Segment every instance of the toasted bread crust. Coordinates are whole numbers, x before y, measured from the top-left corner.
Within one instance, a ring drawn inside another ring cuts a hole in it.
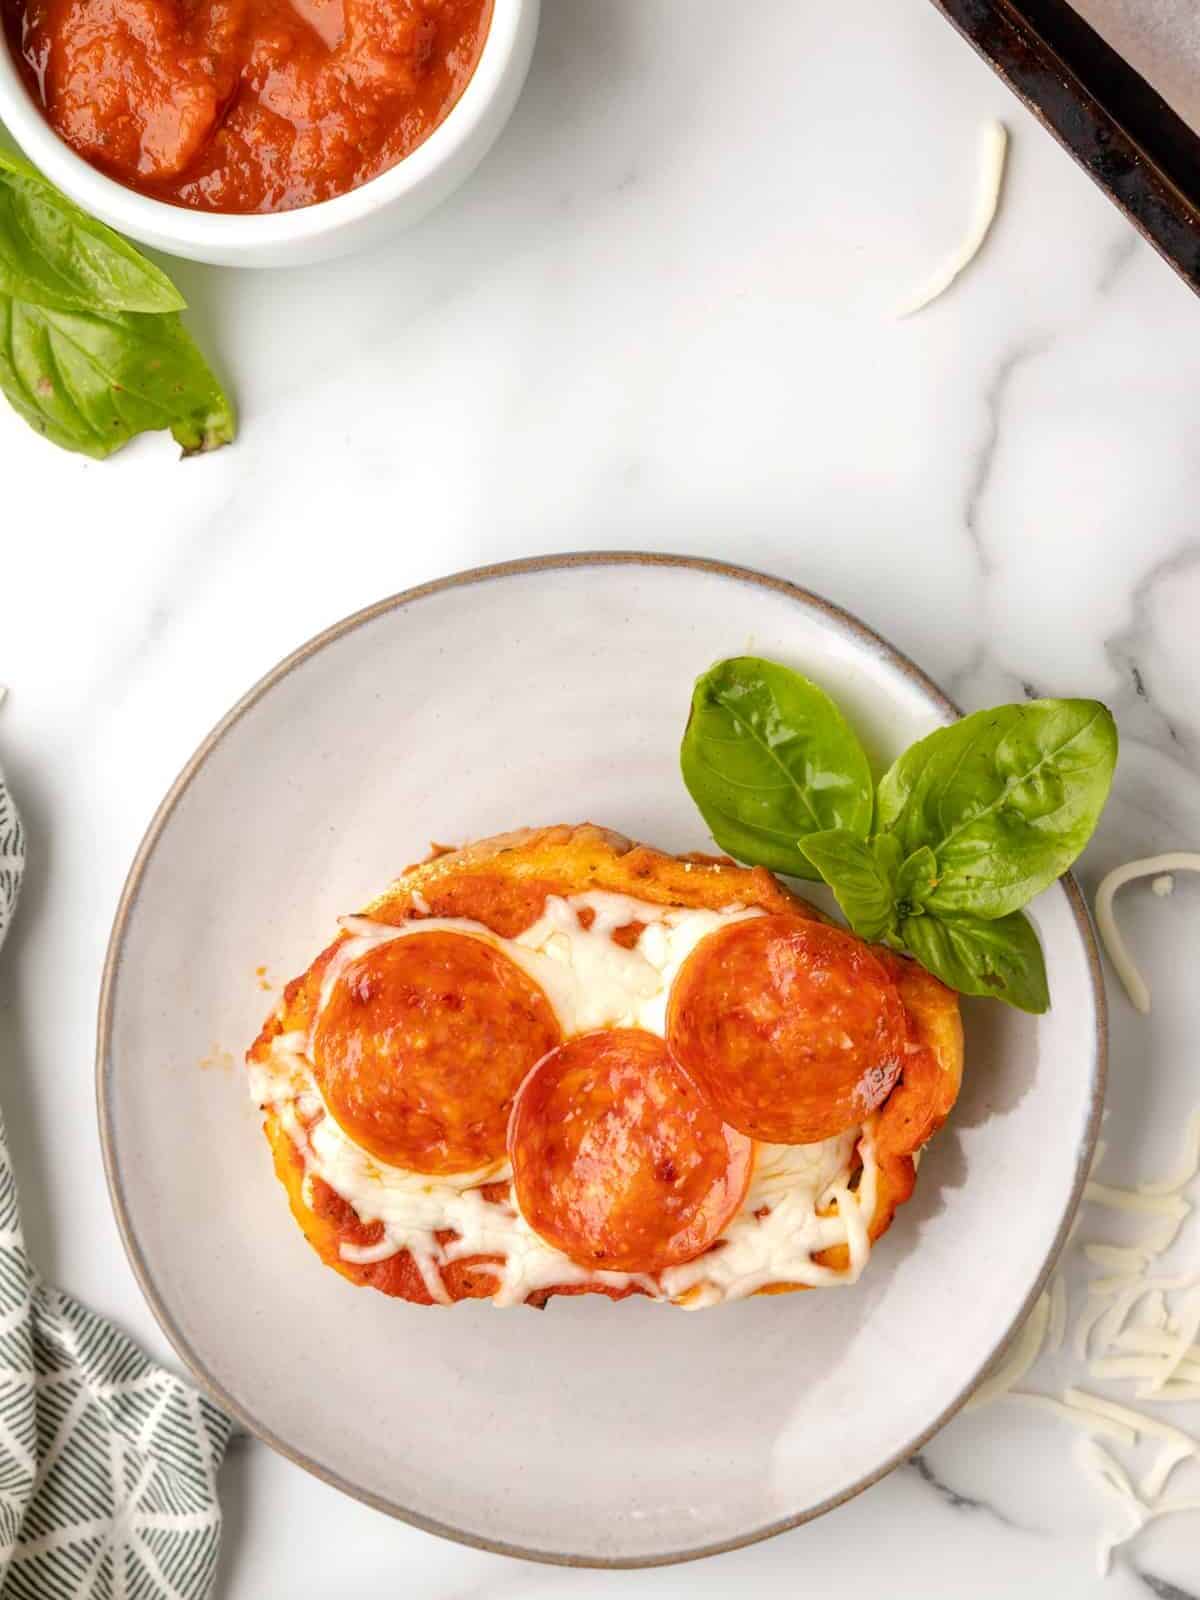
[[[420,916],[465,917],[481,923],[501,937],[514,937],[540,916],[546,897],[600,890],[655,904],[690,909],[723,910],[736,905],[828,921],[819,910],[783,886],[764,868],[742,868],[725,858],[698,855],[672,856],[590,823],[518,830],[451,850],[437,845],[429,858],[410,867],[362,913],[373,920],[397,925]],[[876,953],[896,982],[909,1019],[912,1051],[900,1082],[873,1120],[878,1172],[876,1207],[869,1233],[876,1240],[890,1227],[896,1208],[912,1195],[916,1174],[915,1155],[950,1113],[961,1083],[964,1045],[956,995],[912,961],[877,946]],[[378,1263],[347,1262],[340,1256],[341,1243],[372,1244],[379,1229],[363,1226],[348,1206],[318,1179],[305,1190],[303,1161],[272,1107],[264,1109],[264,1131],[296,1222],[323,1261],[350,1280],[417,1303],[433,1303],[421,1275],[407,1250]],[[307,1031],[316,1010],[325,969],[346,934],[342,933],[318,956],[306,973],[287,985],[280,1007],[265,1025],[246,1059],[263,1060],[280,1032]],[[450,1300],[486,1297],[494,1292],[495,1276],[474,1258],[451,1263],[441,1274]],[[529,1301],[540,1305],[558,1293],[602,1293],[615,1300],[640,1290],[577,1284],[541,1291]],[[814,1259],[835,1270],[848,1269],[849,1248],[839,1244]],[[765,1294],[788,1292],[805,1286],[779,1282],[756,1291]]]
[[[546,894],[566,895],[596,890],[626,895],[653,904],[692,909],[720,910],[735,904],[827,920],[817,909],[784,888],[767,869],[739,867],[727,858],[695,854],[672,856],[590,823],[519,830],[482,840],[453,851],[443,850],[410,867],[366,912],[379,921],[402,921],[410,913],[415,897],[422,897],[434,915],[455,915],[451,908],[469,897],[472,916],[506,938],[522,930],[532,917],[507,931],[501,925],[510,901],[525,910],[525,901],[512,895],[517,885],[538,909]]]

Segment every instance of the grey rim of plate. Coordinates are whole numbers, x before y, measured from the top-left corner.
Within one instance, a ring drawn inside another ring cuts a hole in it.
[[[198,771],[229,730],[282,679],[331,642],[393,610],[455,587],[495,582],[532,573],[573,568],[623,566],[691,569],[771,591],[825,616],[843,632],[877,652],[926,693],[951,720],[962,710],[909,658],[843,608],[791,582],[741,566],[701,557],[621,551],[572,553],[523,559],[467,570],[400,592],[346,617],[299,647],[254,685],[205,738],[173,784],[154,815],[132,863],[115,916],[103,970],[97,1024],[96,1085],[100,1141],[110,1197],[126,1254],[146,1301],[174,1349],[211,1398],[247,1430],[314,1476],[377,1510],[453,1542],[505,1555],[557,1566],[626,1569],[672,1565],[742,1548],[798,1527],[855,1498],[921,1449],[964,1406],[980,1380],[1020,1330],[1045,1286],[1066,1243],[1094,1158],[1104,1104],[1108,1059],[1107,1007],[1100,961],[1087,904],[1072,874],[1060,879],[1085,952],[1096,1018],[1091,1103],[1069,1202],[1036,1281],[987,1359],[951,1404],[903,1448],[843,1492],[797,1514],[712,1545],[638,1558],[581,1557],[485,1539],[419,1514],[353,1484],[287,1444],[232,1398],[189,1344],[159,1296],[136,1242],[113,1150],[109,1068],[114,988],[128,921],[139,894],[143,873],[171,816]]]

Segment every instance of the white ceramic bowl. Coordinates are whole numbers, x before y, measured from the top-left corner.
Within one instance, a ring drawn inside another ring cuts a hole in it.
[[[276,982],[304,968],[345,909],[362,904],[433,839],[478,837],[526,823],[590,818],[672,850],[705,848],[708,834],[678,775],[678,747],[695,675],[719,656],[752,649],[808,671],[839,698],[879,767],[954,711],[919,670],[845,613],[786,583],[708,561],[612,554],[520,562],[430,584],[348,619],[274,669],[205,742],[161,807],[134,864],[114,929],[101,1000],[98,1065],[101,1128],[112,1195],[133,1267],[164,1330],[219,1403],[287,1455],[350,1493],[432,1531],[491,1548],[553,1561],[625,1566],[684,1559],[760,1538],[835,1506],[911,1453],[960,1406],[1043,1286],[1084,1187],[1100,1114],[1104,1071],[1103,990],[1085,908],[1070,879],[1037,898],[1032,910],[1045,950],[1054,1009],[1034,1018],[987,1000],[964,1004],[968,1054],[961,1102],[923,1160],[918,1188],[854,1287],[749,1300],[698,1313],[589,1296],[555,1300],[544,1314],[469,1301],[451,1310],[413,1306],[352,1285],[319,1263],[290,1216],[236,1060],[273,1002],[254,973],[265,962]]]
[[[415,222],[444,200],[475,168],[500,133],[515,106],[532,58],[541,0],[494,0],[492,21],[475,71],[458,103],[422,145],[395,166],[350,193],[300,209],[264,215],[213,214],[176,206],[144,196],[109,178],[78,156],[52,129],[29,94],[9,49],[0,41],[0,118],[31,161],[76,203],[123,234],[169,254],[219,265],[262,267],[301,265],[334,258],[382,242],[401,228]]]

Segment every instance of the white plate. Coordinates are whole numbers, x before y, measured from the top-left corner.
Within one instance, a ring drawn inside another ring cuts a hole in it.
[[[924,1159],[917,1191],[854,1288],[752,1300],[702,1313],[585,1297],[555,1301],[543,1316],[471,1301],[450,1311],[413,1307],[352,1286],[319,1263],[290,1218],[239,1071],[200,1070],[221,1048],[241,1056],[272,1001],[253,976],[259,964],[284,977],[302,970],[331,934],[336,916],[368,900],[433,839],[463,840],[527,824],[592,819],[671,850],[706,846],[707,834],[679,778],[677,751],[694,677],[720,656],[753,651],[798,666],[835,695],[881,764],[954,710],[919,671],[853,618],[789,584],[713,563],[663,557],[599,556],[525,562],[463,575],[399,596],[342,623],[289,658],[252,691],[207,740],[162,804],[134,864],[115,924],[101,1001],[98,1085],[106,1165],[117,1215],[140,1284],[175,1348],[221,1404],[281,1451],[341,1488],[429,1530],[494,1549],[560,1562],[630,1565],[685,1559],[773,1534],[838,1504],[902,1461],[954,1412],[1032,1304],[1066,1235],[1093,1149],[1105,1075],[1102,988],[1085,910],[1073,883],[1056,886],[1035,903],[1055,1007],[1036,1021],[993,1002],[968,1003],[966,1084],[955,1114]]]

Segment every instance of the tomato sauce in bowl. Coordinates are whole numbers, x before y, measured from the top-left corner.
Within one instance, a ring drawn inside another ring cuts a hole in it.
[[[404,159],[447,117],[475,70],[491,22],[492,0],[0,0],[9,44],[49,124],[78,154],[108,176],[150,197],[205,211],[228,213],[287,211],[347,193]]]

